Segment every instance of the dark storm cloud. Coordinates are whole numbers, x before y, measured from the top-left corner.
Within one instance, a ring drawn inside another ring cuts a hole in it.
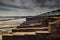
[[[41,8],[46,8],[44,7],[49,8],[60,8],[60,0],[4,0],[6,1],[2,0],[0,1],[0,5],[4,5],[5,6],[17,8],[26,9],[32,9],[33,5],[43,7]]]
[[[56,8],[60,8],[60,0],[0,0],[0,16],[3,15],[1,16],[5,15],[6,16],[7,15],[12,16],[10,15],[15,16],[25,16],[30,15],[28,16],[33,16],[41,14],[54,10],[56,10]],[[7,10],[8,10],[8,11],[7,12]]]
[[[4,6],[13,8],[22,9],[32,10],[33,9],[29,7],[29,3],[26,2],[29,2],[30,1],[24,0],[1,0],[0,2],[0,6]],[[26,3],[27,3],[27,5],[26,7]]]
[[[38,6],[39,5],[41,7],[53,8],[60,8],[60,0],[36,0]]]
[[[0,8],[0,12],[1,10],[6,11],[10,11],[10,9],[2,8]]]

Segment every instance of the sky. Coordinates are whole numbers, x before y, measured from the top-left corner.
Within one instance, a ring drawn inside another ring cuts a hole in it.
[[[0,16],[34,16],[39,15],[44,13],[49,12],[53,10],[59,9],[60,7],[60,0],[0,0]]]

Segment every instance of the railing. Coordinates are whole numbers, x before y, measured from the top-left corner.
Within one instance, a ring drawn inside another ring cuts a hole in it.
[[[49,24],[53,24],[59,22],[60,22],[60,20],[57,20],[53,22],[49,22]]]

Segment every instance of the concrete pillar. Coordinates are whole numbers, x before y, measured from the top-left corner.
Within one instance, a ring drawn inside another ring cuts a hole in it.
[[[0,34],[0,40],[2,40],[2,34]]]
[[[52,25],[48,24],[48,32],[52,33],[51,32],[51,26]]]

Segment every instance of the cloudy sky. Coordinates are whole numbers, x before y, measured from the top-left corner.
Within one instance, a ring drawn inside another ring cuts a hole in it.
[[[43,13],[57,9],[59,9],[60,7],[60,0],[0,0],[0,16],[34,16],[39,15]]]

